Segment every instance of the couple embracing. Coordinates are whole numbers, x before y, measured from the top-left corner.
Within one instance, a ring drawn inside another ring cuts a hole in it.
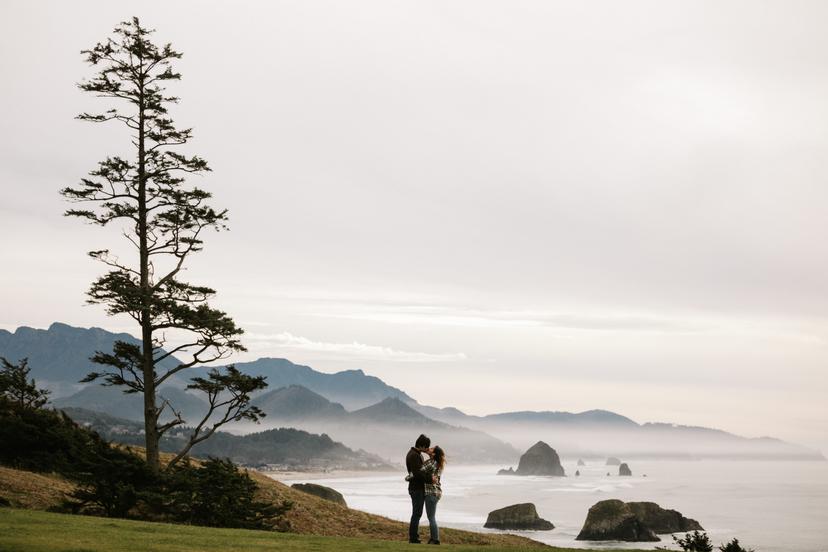
[[[436,512],[437,504],[442,495],[441,484],[441,477],[445,463],[445,452],[438,446],[431,448],[430,439],[422,433],[406,456],[406,465],[408,473],[406,479],[409,483],[409,493],[412,503],[412,514],[409,527],[409,543],[420,543],[419,534],[419,523],[425,506],[430,528],[430,537],[428,544],[440,545],[439,530],[436,520]]]

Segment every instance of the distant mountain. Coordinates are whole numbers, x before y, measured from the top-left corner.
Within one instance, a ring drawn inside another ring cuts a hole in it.
[[[354,420],[365,423],[411,426],[423,427],[428,426],[447,427],[447,424],[433,420],[425,416],[397,398],[387,398],[376,404],[353,412],[349,416]]]
[[[252,362],[236,363],[235,366],[244,373],[256,376],[266,376],[269,387],[273,389],[295,385],[301,386],[345,407],[350,411],[375,404],[388,397],[392,397],[407,401],[414,400],[401,390],[386,384],[377,377],[367,375],[361,370],[350,370],[329,374],[316,371],[309,367],[295,364],[286,359],[276,358],[262,358]]]
[[[134,336],[124,333],[114,333],[98,328],[79,328],[56,322],[46,330],[23,327],[18,327],[13,333],[0,329],[0,356],[14,362],[28,356],[32,375],[42,387],[52,390],[52,399],[70,395],[76,392],[84,386],[77,383],[90,372],[101,369],[89,360],[97,351],[111,352],[115,342],[140,343]],[[172,367],[179,362],[173,357],[169,357],[159,365],[163,368]]]
[[[297,385],[291,385],[286,387],[270,390],[259,396],[252,401],[252,405],[257,406],[271,419],[288,422],[294,420],[320,420],[331,419],[346,416],[347,412],[342,405],[332,402],[318,394],[304,387]]]
[[[428,418],[397,398],[387,398],[374,405],[351,412],[311,391],[299,386],[292,386],[269,392],[253,401],[267,414],[260,426],[241,424],[235,428],[250,432],[257,427],[277,427],[288,425],[316,433],[325,433],[352,446],[372,452],[392,462],[398,463],[420,433],[427,433],[435,444],[442,444],[450,449],[449,453],[454,460],[464,462],[514,462],[519,452],[511,446],[485,433],[451,425]],[[312,404],[314,408],[305,408],[306,404]]]
[[[488,415],[483,418],[494,423],[547,424],[584,425],[593,425],[627,427],[639,426],[636,422],[624,416],[605,410],[591,410],[578,413],[555,411],[523,411]]]
[[[256,404],[271,414],[264,423],[298,427],[315,432],[328,432],[337,439],[394,458],[399,445],[412,439],[408,431],[423,427],[441,438],[444,444],[454,443],[460,457],[472,461],[503,458],[540,440],[546,440],[564,456],[601,458],[606,456],[635,457],[798,459],[825,459],[819,452],[771,438],[749,439],[715,429],[657,423],[640,425],[627,417],[605,410],[591,410],[579,413],[550,411],[534,412],[529,411],[473,416],[451,407],[439,408],[420,404],[407,394],[360,370],[351,370],[328,374],[282,359],[265,358],[235,365],[245,373],[266,376],[270,389],[255,397]],[[91,406],[115,415],[141,419],[140,401],[116,390],[93,385],[82,389],[76,382],[95,367],[87,359],[98,350],[110,350],[115,340],[138,342],[132,336],[107,332],[98,328],[82,329],[55,322],[47,331],[21,327],[13,333],[0,330],[0,355],[14,361],[28,355],[34,378],[55,391],[52,397],[60,406]],[[161,388],[178,409],[200,411],[199,398],[183,391],[183,380]],[[178,360],[168,359],[170,365]]]
[[[75,407],[106,413],[130,420],[142,421],[144,417],[143,395],[137,394],[125,394],[122,388],[92,384],[84,387],[79,391],[67,397],[63,397],[52,401],[53,405],[58,408]],[[171,385],[167,385],[160,388],[158,395],[160,401],[166,399],[182,416],[187,421],[194,422],[200,416],[207,412],[207,402],[199,395]],[[173,415],[167,410],[162,416],[162,420],[171,419]]]
[[[226,458],[245,465],[258,466],[270,464],[285,468],[368,469],[388,469],[392,468],[378,457],[362,451],[355,451],[323,434],[318,435],[291,428],[279,428],[240,436],[218,431],[209,439],[193,447],[192,455],[198,457],[212,456]],[[144,446],[143,424],[81,408],[64,408],[64,412],[80,424],[94,430],[106,438],[115,442]],[[185,441],[189,430],[185,428],[174,428],[160,442],[162,452],[177,452]]]

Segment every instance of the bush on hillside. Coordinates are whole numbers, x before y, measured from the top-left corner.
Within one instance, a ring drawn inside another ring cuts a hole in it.
[[[754,552],[754,549],[745,548],[740,544],[738,539],[734,537],[730,542],[719,545],[719,550],[722,552]]]
[[[685,552],[713,552],[713,546],[707,534],[699,531],[695,531],[692,533],[688,533],[682,538],[672,537],[679,548]]]
[[[50,391],[38,388],[34,379],[29,379],[30,368],[28,366],[28,358],[23,358],[15,364],[0,356],[0,395],[18,408],[40,408],[47,402]]]
[[[255,500],[256,483],[245,473],[240,472],[231,461],[211,459],[198,466],[183,464],[154,475],[145,460],[127,449],[115,447],[96,433],[78,425],[62,412],[33,406],[22,406],[0,395],[0,463],[14,468],[38,472],[57,473],[78,484],[78,488],[64,500],[63,509],[75,513],[223,527],[284,530],[289,526],[283,515],[291,508],[291,503],[271,504]]]
[[[256,484],[247,473],[242,472],[229,460],[210,458],[199,467],[193,467],[188,465],[177,467],[165,477],[165,495],[171,497],[165,509],[174,521],[205,526],[257,529],[272,528],[283,528],[284,524],[282,517],[293,505],[287,501],[279,505],[255,500]]]

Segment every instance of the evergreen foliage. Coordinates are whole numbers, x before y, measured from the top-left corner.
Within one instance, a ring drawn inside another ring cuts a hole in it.
[[[673,539],[676,545],[682,550],[686,552],[713,552],[713,545],[706,533],[697,531],[685,534],[685,537],[680,538],[673,536]]]
[[[28,365],[28,358],[23,358],[16,364],[10,362],[5,357],[0,357],[0,395],[13,403],[20,409],[29,408],[41,408],[48,400],[49,391],[37,388],[35,380],[28,377],[31,369]]]
[[[124,392],[143,394],[146,455],[152,471],[160,471],[159,440],[166,431],[185,423],[180,411],[166,399],[159,404],[157,389],[179,372],[223,359],[244,348],[239,338],[243,332],[227,314],[208,305],[215,290],[179,279],[190,256],[202,250],[205,231],[226,229],[227,210],[210,207],[211,193],[186,183],[185,177],[210,171],[205,159],[176,151],[190,140],[193,130],[176,126],[167,109],[179,100],[166,92],[165,86],[181,78],[172,63],[183,56],[169,44],[157,45],[150,40],[153,31],[142,26],[137,17],[116,26],[113,37],[82,52],[87,62],[99,72],[79,85],[81,90],[110,101],[113,106],[100,113],[82,113],[77,118],[94,123],[115,122],[124,125],[130,134],[131,155],[107,157],[76,186],[61,189],[62,196],[79,205],[65,213],[101,227],[118,224],[137,263],[128,263],[110,249],[97,249],[88,253],[110,269],[89,286],[88,302],[105,306],[107,314],[131,316],[140,329],[140,344],[118,341],[111,352],[99,352],[91,359],[104,369],[91,373],[82,381],[122,387]],[[231,421],[243,419],[257,420],[263,413],[249,406],[249,392],[266,387],[263,377],[252,377],[230,370],[194,380],[191,388],[206,393],[211,405],[189,439],[168,467],[177,464],[194,444],[209,437],[216,428]],[[176,344],[165,349],[168,332],[177,336]],[[171,367],[164,367],[164,360],[183,358]],[[161,423],[162,412],[171,420]]]
[[[718,547],[721,552],[754,552],[753,549],[746,548],[742,546],[736,537],[727,543],[723,543]]]
[[[5,397],[0,397],[0,452],[0,464],[31,471],[57,473],[78,484],[63,505],[69,512],[104,516],[174,522],[221,527],[283,530],[289,526],[283,516],[293,506],[288,502],[273,504],[255,500],[256,483],[247,474],[242,472],[229,460],[210,459],[199,466],[183,461],[165,472],[155,473],[145,460],[127,449],[113,446],[96,433],[78,425],[62,412],[29,406],[22,408]]]

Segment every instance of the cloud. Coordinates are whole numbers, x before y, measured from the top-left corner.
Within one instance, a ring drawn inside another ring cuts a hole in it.
[[[702,331],[708,329],[710,325],[694,321],[649,315],[604,313],[558,313],[538,311],[504,311],[442,306],[367,304],[358,309],[350,305],[340,311],[336,308],[326,311],[319,311],[310,313],[315,316],[404,324],[427,324],[472,327],[546,327],[564,329],[595,331],[617,331],[685,333]]]
[[[437,353],[415,352],[397,350],[389,347],[365,344],[354,341],[350,343],[338,343],[314,341],[305,337],[293,335],[289,331],[276,334],[244,334],[247,340],[255,342],[255,349],[281,349],[296,352],[316,353],[328,357],[339,358],[344,357],[368,360],[415,363],[458,362],[467,360],[467,355],[461,352],[457,353]]]

